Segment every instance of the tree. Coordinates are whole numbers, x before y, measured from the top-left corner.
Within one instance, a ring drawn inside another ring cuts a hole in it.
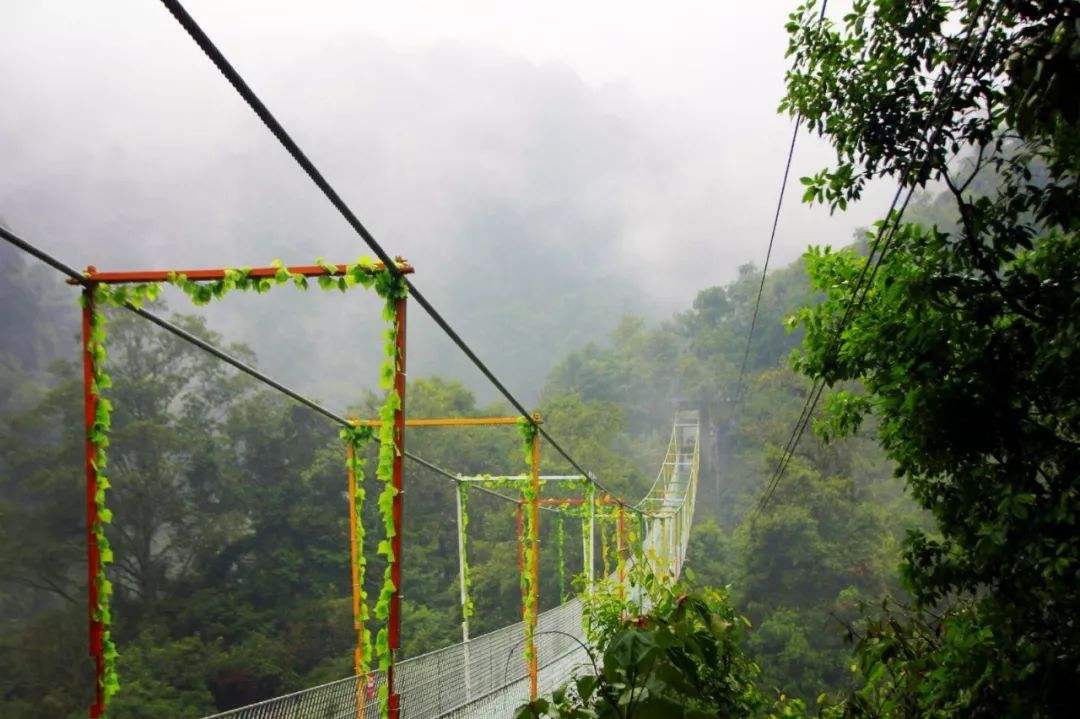
[[[809,276],[826,300],[796,315],[806,334],[797,369],[830,385],[857,379],[867,393],[836,392],[828,399],[817,428],[830,438],[852,433],[869,413],[877,417],[880,441],[919,503],[934,514],[937,532],[911,532],[904,554],[903,575],[918,604],[910,620],[871,622],[860,652],[868,690],[852,699],[852,710],[895,715],[1052,716],[1070,707],[1080,665],[1080,485],[1080,378],[1075,371],[1080,327],[1080,125],[1080,104],[1074,91],[1080,72],[1080,5],[1066,2],[895,2],[858,0],[840,27],[819,19],[810,2],[791,16],[789,53],[794,59],[784,106],[836,147],[837,164],[805,179],[807,200],[843,210],[875,178],[890,177],[909,187],[940,181],[951,220],[926,227],[889,217],[871,246],[872,258],[814,247],[806,255]],[[859,281],[868,261],[867,292],[859,299]]]
[[[517,719],[548,717],[566,719],[593,717],[604,719],[658,719],[663,718],[756,717],[767,704],[755,686],[759,667],[743,653],[742,642],[749,623],[731,608],[724,591],[716,589],[692,590],[684,585],[673,588],[658,586],[654,577],[650,583],[651,611],[638,617],[615,611],[616,622],[604,627],[599,638],[600,656],[595,658],[595,670],[586,669],[569,684],[518,709]]]

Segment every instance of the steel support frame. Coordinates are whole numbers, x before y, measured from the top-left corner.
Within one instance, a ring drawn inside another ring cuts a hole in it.
[[[529,639],[531,651],[528,668],[530,681],[530,700],[535,701],[538,696],[538,659],[536,650],[535,635],[538,621],[539,591],[539,539],[540,461],[540,436],[538,432],[533,434],[530,451],[531,463],[531,497],[528,508],[532,533],[529,549],[531,556],[531,577],[529,602],[531,610],[529,617],[530,626]]]
[[[401,622],[403,516],[404,485],[403,480],[405,441],[406,343],[406,298],[395,300],[395,334],[396,354],[394,388],[400,400],[394,414],[394,432],[395,454],[393,464],[392,481],[395,491],[392,507],[392,513],[395,535],[391,539],[393,557],[390,567],[394,589],[390,599],[388,623],[388,638],[391,657],[386,676],[389,695],[389,719],[400,719],[400,696],[395,687],[395,667],[397,655],[400,648]]]
[[[466,553],[463,520],[463,510],[461,498],[462,486],[459,480],[455,488],[456,510],[456,517],[458,533],[458,540],[459,588],[462,617],[461,625],[464,656],[464,675],[466,698],[466,702],[471,701],[471,676],[469,619],[466,613],[468,599],[466,583]]]
[[[90,719],[97,719],[104,714],[104,623],[97,615],[98,593],[97,579],[100,568],[100,549],[95,531],[98,520],[96,497],[98,486],[98,472],[96,464],[96,447],[91,438],[96,420],[98,397],[94,387],[94,379],[96,372],[96,362],[92,348],[92,330],[95,307],[94,294],[95,284],[87,284],[83,291],[82,314],[82,345],[84,405],[84,448],[87,567],[88,639],[89,653],[95,666],[95,684],[94,699],[89,709]]]
[[[617,507],[617,529],[616,548],[617,578],[620,598],[623,598],[625,594],[625,564],[626,558],[624,557],[625,541],[625,526],[623,505],[620,503]]]
[[[101,564],[101,555],[95,531],[99,519],[96,502],[98,486],[98,469],[96,465],[96,447],[91,439],[97,414],[98,396],[93,383],[97,368],[92,346],[92,329],[95,306],[94,293],[98,284],[166,283],[179,274],[196,283],[226,279],[228,268],[101,272],[89,265],[84,272],[82,311],[82,344],[84,415],[84,447],[86,519],[88,629],[89,652],[95,667],[95,689],[93,702],[89,708],[89,718],[98,719],[105,713],[103,684],[104,674],[104,623],[96,614],[99,597],[97,578]],[[395,456],[392,481],[396,491],[393,507],[394,536],[391,541],[394,553],[391,574],[395,589],[391,601],[388,628],[391,658],[387,679],[391,719],[399,719],[399,698],[393,687],[393,668],[396,651],[400,645],[401,603],[401,556],[403,483],[406,326],[406,299],[395,299],[396,321],[395,330],[397,355],[394,386],[400,399],[394,418]],[[355,546],[355,505],[350,500],[350,546],[354,548],[350,558],[353,588],[354,630],[359,622],[359,593]],[[346,275],[349,265],[338,264],[330,267],[315,265],[299,265],[285,267],[291,274],[309,277]],[[255,278],[274,278],[280,270],[277,266],[251,268],[246,275]],[[363,711],[363,688],[358,681],[357,700],[359,718]],[[407,262],[399,261],[396,268],[403,274],[411,274],[414,270]],[[358,635],[354,658],[355,666],[360,662],[361,643]],[[356,481],[350,461],[348,475],[351,491]],[[373,263],[372,270],[384,269],[383,263]],[[361,623],[357,633],[364,631]],[[347,450],[351,458],[352,447]]]
[[[353,624],[355,636],[354,657],[354,675],[360,678],[363,659],[363,633],[365,629],[361,607],[362,589],[360,585],[358,555],[358,524],[360,520],[357,514],[356,497],[357,479],[354,470],[355,447],[351,441],[346,446],[349,520],[350,562],[350,576]],[[364,682],[357,680],[355,689],[356,719],[364,719],[366,696]]]

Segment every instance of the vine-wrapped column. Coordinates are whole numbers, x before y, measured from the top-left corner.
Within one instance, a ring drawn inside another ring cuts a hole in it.
[[[85,502],[86,506],[86,525],[89,652],[95,664],[95,698],[89,709],[89,716],[94,719],[103,715],[105,702],[103,690],[104,674],[104,645],[103,640],[104,624],[98,610],[98,576],[100,569],[100,550],[95,529],[98,522],[97,502],[98,476],[96,463],[97,447],[93,439],[97,410],[97,395],[95,388],[96,362],[95,358],[93,332],[95,306],[94,299],[94,286],[90,285],[83,290],[82,315],[84,415]]]
[[[389,645],[391,660],[386,675],[389,699],[389,719],[399,719],[400,707],[400,698],[394,687],[396,653],[400,647],[401,613],[403,507],[403,465],[405,446],[404,435],[405,425],[406,357],[406,297],[395,299],[395,333],[396,355],[394,378],[394,388],[399,400],[393,416],[394,434],[393,484],[395,491],[392,508],[395,533],[391,540],[392,551],[391,576],[394,588],[390,601],[389,620]]]
[[[595,485],[590,483],[588,490],[588,556],[587,569],[588,591],[591,595],[595,585],[595,548],[596,540],[595,536],[596,522],[596,510]]]
[[[659,556],[659,562],[662,572],[662,577],[666,580],[669,573],[669,559],[668,548],[669,540],[668,519],[666,515],[660,517],[659,537],[660,541]]]
[[[521,594],[521,602],[522,620],[527,623],[528,604],[527,600],[528,592],[525,580],[525,549],[526,543],[524,521],[524,507],[523,503],[519,501],[516,506],[515,515],[516,536],[518,549],[518,565],[520,581],[519,582],[519,587]]]
[[[367,611],[366,599],[363,588],[365,561],[363,550],[364,531],[361,514],[365,491],[358,484],[363,481],[362,460],[358,453],[361,428],[350,430],[343,430],[342,435],[346,442],[347,487],[348,496],[350,553],[350,570],[353,622],[355,636],[354,657],[354,674],[356,678],[355,699],[357,719],[365,719],[366,681],[369,665],[366,621]]]
[[[616,550],[617,576],[619,588],[619,597],[623,598],[625,594],[625,558],[624,554],[625,542],[625,532],[624,509],[621,501],[617,506],[617,527]]]
[[[529,601],[530,608],[528,620],[530,625],[528,639],[530,646],[529,668],[530,682],[530,700],[535,701],[538,696],[538,660],[535,639],[538,617],[539,572],[539,507],[540,485],[540,432],[535,432],[532,437],[531,445],[530,490],[529,506],[530,522],[530,533],[529,542],[531,581]]]
[[[464,675],[466,695],[466,701],[471,701],[471,683],[469,619],[472,613],[471,599],[469,595],[469,582],[466,549],[466,536],[468,521],[466,512],[467,502],[467,483],[459,480],[456,487],[456,507],[458,538],[459,577],[462,637],[464,650]]]
[[[561,604],[566,600],[567,593],[566,589],[565,568],[565,527],[563,514],[561,508],[555,517],[556,558],[558,599],[558,603]]]

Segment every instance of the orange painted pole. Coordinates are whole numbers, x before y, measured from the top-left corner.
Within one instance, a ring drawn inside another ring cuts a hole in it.
[[[365,703],[365,684],[366,676],[362,676],[362,668],[364,647],[363,638],[364,626],[361,608],[361,590],[359,578],[358,521],[356,502],[357,479],[354,470],[355,448],[351,440],[347,445],[347,472],[349,519],[350,556],[353,624],[355,635],[354,660],[354,674],[357,678],[355,691],[356,699],[357,719],[364,719]]]
[[[95,670],[95,689],[94,700],[89,709],[89,716],[93,719],[103,716],[105,707],[103,690],[104,666],[103,622],[97,614],[98,596],[97,579],[100,567],[100,552],[95,531],[98,520],[96,497],[98,486],[98,476],[96,462],[96,447],[91,438],[96,420],[98,398],[94,388],[95,361],[92,349],[92,319],[95,311],[94,300],[94,285],[88,285],[83,292],[82,325],[83,357],[84,421],[84,447],[87,559],[88,627],[89,654],[93,659]]]
[[[519,501],[516,506],[515,516],[517,541],[518,547],[518,562],[519,576],[523,575],[525,564],[525,548],[524,525],[524,517],[523,504]],[[521,606],[522,618],[524,621],[527,616],[526,605],[527,607],[527,600],[523,584],[519,583],[522,607]]]
[[[531,456],[531,482],[532,496],[529,509],[533,536],[530,538],[531,566],[531,591],[528,600],[531,607],[530,619],[531,627],[529,640],[531,645],[531,656],[529,665],[530,685],[530,700],[536,700],[538,695],[538,661],[535,638],[538,619],[539,571],[539,529],[540,459],[540,436],[538,432],[532,437]]]
[[[395,301],[396,329],[395,337],[397,354],[394,386],[400,400],[398,409],[394,412],[394,432],[395,454],[393,464],[393,485],[397,491],[393,499],[392,512],[395,534],[391,541],[393,560],[391,564],[391,577],[395,589],[390,599],[388,639],[391,656],[386,678],[388,689],[389,719],[400,719],[400,697],[394,687],[396,654],[400,646],[401,614],[403,513],[403,465],[405,446],[405,431],[406,351],[406,300],[402,298]]]

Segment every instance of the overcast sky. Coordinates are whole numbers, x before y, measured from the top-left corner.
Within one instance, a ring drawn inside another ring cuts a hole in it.
[[[739,264],[762,261],[792,122],[776,114],[786,67],[784,21],[794,2],[562,2],[377,2],[189,0],[185,5],[391,253],[405,254],[419,266],[418,284],[455,309],[451,317],[477,336],[492,318],[456,289],[464,279],[514,273],[543,309],[543,287],[596,280],[640,292],[645,313],[660,316],[686,306],[700,288],[731,280]],[[151,0],[6,0],[0,13],[0,213],[16,230],[80,266],[256,264],[270,260],[352,259],[364,249],[161,5]],[[840,218],[799,204],[794,180],[775,247],[777,264],[795,259],[809,243],[846,244],[854,230],[882,214],[886,199],[879,190]],[[831,156],[821,141],[802,135],[797,148],[794,177],[819,169]]]

